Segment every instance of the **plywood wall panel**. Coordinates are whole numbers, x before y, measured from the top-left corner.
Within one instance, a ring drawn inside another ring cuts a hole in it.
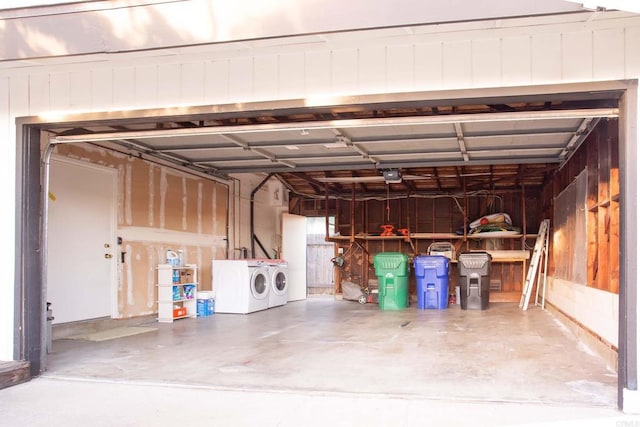
[[[195,180],[185,176],[183,179],[183,187],[185,191],[183,198],[183,219],[182,230],[192,233],[198,233],[198,220],[202,213],[202,206],[200,201],[202,193],[199,190],[199,180]]]
[[[609,239],[609,248],[608,248],[610,256],[609,262],[610,270],[610,276],[609,291],[615,294],[619,294],[620,274],[620,205],[618,201],[612,201],[610,210]]]
[[[555,176],[545,193],[552,191],[553,198],[573,182],[578,173],[586,170],[587,176],[587,207],[586,205],[588,246],[586,255],[587,275],[586,280],[576,279],[576,284],[590,287],[613,293],[619,292],[619,203],[612,193],[611,180],[617,173],[617,151],[615,147],[617,143],[618,123],[614,118],[601,121],[574,155]],[[553,250],[557,253],[570,253],[574,250],[557,237],[553,243]],[[567,266],[553,265],[550,274],[557,278],[572,279],[567,275]],[[562,235],[558,229],[556,236]],[[574,259],[570,257],[570,262]]]
[[[161,223],[164,228],[172,230],[183,230],[183,198],[187,196],[182,192],[183,186],[183,181],[181,176],[170,172],[163,171],[161,174],[160,191],[160,195],[164,200],[163,207],[161,213],[162,218]]]
[[[155,313],[157,304],[156,297],[150,295],[150,283],[153,287],[157,281],[156,270],[149,267],[153,260],[158,258],[155,252],[155,247],[139,242],[125,242],[127,251],[132,255],[122,267],[124,276],[118,298],[118,311],[124,318]]]
[[[130,219],[126,221],[128,225],[138,224],[139,226],[152,227],[158,223],[154,214],[156,210],[155,201],[156,186],[154,182],[150,183],[149,176],[153,174],[154,168],[150,163],[140,162],[134,166],[127,168],[127,176],[124,178],[126,183],[124,187],[126,204],[127,202],[126,210],[131,212],[129,215]],[[128,166],[133,166],[130,162]]]
[[[213,230],[212,234],[218,236],[228,236],[228,226],[229,228],[228,219],[229,195],[228,187],[222,184],[216,184],[213,188],[213,210],[214,214],[212,218],[213,222]]]
[[[215,185],[210,191],[205,191],[204,186],[202,182],[197,182],[197,205],[196,232],[210,234],[213,232],[213,219],[215,214],[213,207],[213,198],[215,190]],[[204,218],[212,218],[212,221],[205,221]]]
[[[611,225],[610,211],[609,207],[600,207],[597,212],[597,225],[594,231],[598,234],[597,261],[597,273],[596,280],[594,285],[599,289],[606,291],[610,291],[611,280],[610,261],[610,242],[609,235],[611,230],[610,223]]]

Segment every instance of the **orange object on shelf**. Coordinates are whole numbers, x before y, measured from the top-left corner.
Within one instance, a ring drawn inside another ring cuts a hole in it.
[[[381,236],[394,236],[394,235],[393,231],[395,227],[394,226],[389,224],[384,224],[386,225],[381,225],[381,228],[384,230],[381,232]]]
[[[179,317],[186,316],[187,312],[185,307],[180,307],[182,308],[177,308],[173,309],[173,317],[175,318]]]
[[[407,237],[409,233],[408,234],[408,229],[406,228],[400,228],[402,229],[398,229],[398,232],[403,236]]]

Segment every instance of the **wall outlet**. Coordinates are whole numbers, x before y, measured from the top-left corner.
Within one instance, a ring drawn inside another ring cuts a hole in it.
[[[344,252],[344,248],[340,247],[338,249],[338,254],[343,254]]]

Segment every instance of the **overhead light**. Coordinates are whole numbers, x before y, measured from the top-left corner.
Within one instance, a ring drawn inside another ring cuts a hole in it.
[[[300,148],[298,146],[294,145],[286,145],[285,148],[289,150],[299,150]]]
[[[331,143],[324,144],[324,147],[329,149],[338,148],[345,148],[351,145],[351,140],[348,138],[342,135],[337,135],[336,138],[335,142]]]
[[[348,145],[344,142],[338,142],[340,141],[336,142],[323,144],[324,147],[328,149],[342,148],[346,148],[347,146]]]
[[[389,184],[392,183],[401,183],[402,179],[400,173],[398,169],[390,169],[388,170],[383,170],[383,177],[385,181],[385,183]]]

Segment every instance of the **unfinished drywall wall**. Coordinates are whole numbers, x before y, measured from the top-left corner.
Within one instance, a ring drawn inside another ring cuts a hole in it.
[[[167,249],[181,250],[185,253],[187,262],[200,266],[199,288],[204,290],[211,289],[211,259],[226,257],[228,193],[228,185],[196,176],[134,157],[85,144],[81,145],[60,145],[56,147],[56,154],[118,169],[118,219],[117,236],[123,239],[119,247],[117,311],[118,317],[123,318],[157,313],[156,265],[165,261]]]

